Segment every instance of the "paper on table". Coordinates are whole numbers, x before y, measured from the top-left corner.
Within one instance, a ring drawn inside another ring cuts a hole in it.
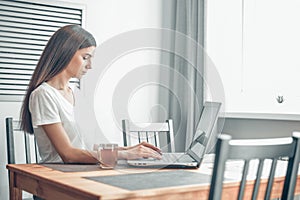
[[[244,161],[240,160],[229,160],[226,164],[225,169],[224,178],[231,181],[237,181],[241,180]],[[212,175],[214,158],[214,154],[208,154],[206,155],[205,155],[202,163],[199,170],[203,173],[205,174]],[[278,160],[276,169],[275,173],[275,177],[278,177],[285,176],[287,168],[287,161]],[[259,162],[258,159],[256,159],[251,161],[250,160],[249,173],[247,176],[247,180],[254,180],[256,177],[256,173],[258,166]],[[264,161],[264,165],[262,174],[262,178],[268,178],[270,171],[270,169],[272,162],[270,159],[268,159]]]
[[[235,179],[233,180],[237,181],[241,180],[243,167],[244,163],[243,161],[231,160],[226,163],[226,167],[224,175],[225,178]],[[256,179],[256,175],[259,162],[259,161],[260,160],[256,159],[250,161],[248,173],[247,178],[247,180],[252,180]],[[275,177],[285,176],[286,171],[287,167],[287,161],[283,161],[279,160],[277,162],[277,166],[275,172]],[[268,178],[269,175],[272,162],[270,159],[264,160],[264,164],[261,178]]]

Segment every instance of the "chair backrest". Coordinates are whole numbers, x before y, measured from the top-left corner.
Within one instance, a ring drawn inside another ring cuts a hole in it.
[[[265,161],[267,159],[271,159],[272,163],[270,166],[270,171],[266,191],[265,189],[264,199],[270,199],[277,163],[277,161],[283,158],[288,159],[288,163],[282,196],[282,200],[289,200],[293,199],[297,176],[300,156],[300,132],[294,132],[292,138],[263,139],[241,140],[231,140],[231,136],[224,134],[220,135],[217,140],[213,172],[210,189],[209,200],[220,200],[222,196],[222,191],[226,161],[230,159],[240,159],[244,160],[242,175],[237,199],[243,199],[246,183],[246,178],[249,173],[249,165],[251,160],[258,159],[259,163],[257,168],[255,181],[251,199],[257,199],[261,179]],[[236,199],[233,196],[232,199]]]
[[[136,144],[145,141],[158,147],[161,148],[163,147],[162,143],[166,144],[168,148],[168,152],[175,152],[175,150],[173,124],[172,120],[170,119],[165,122],[157,123],[137,123],[129,122],[129,120],[125,119],[122,122],[123,136],[124,146],[128,146]],[[165,141],[162,137],[163,134],[165,134]]]
[[[29,135],[31,134],[26,133],[20,129],[20,121],[16,120],[15,120],[11,117],[7,117],[6,120],[6,129],[7,149],[7,154],[8,164],[14,164],[19,163],[16,158],[17,149],[22,149],[24,148],[25,159],[25,163],[34,163],[38,161],[38,156],[37,147],[34,135]],[[34,152],[34,154],[35,162],[32,158],[32,152]],[[22,147],[18,148],[17,148],[16,144],[17,145],[20,143]],[[24,141],[24,144],[21,143]],[[17,142],[17,141],[21,141],[21,142]]]

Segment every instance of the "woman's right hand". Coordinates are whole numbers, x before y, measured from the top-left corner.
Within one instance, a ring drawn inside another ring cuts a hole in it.
[[[134,146],[128,147],[124,147],[121,149],[119,151],[118,155],[119,159],[124,159],[129,160],[143,158],[150,158],[161,159],[161,150],[158,148],[146,142],[143,142],[139,144]]]

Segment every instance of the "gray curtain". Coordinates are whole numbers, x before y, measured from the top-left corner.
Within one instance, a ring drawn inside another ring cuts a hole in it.
[[[163,113],[159,114],[158,118],[168,118],[173,119],[174,123],[175,141],[175,147],[176,151],[183,151],[188,148],[192,140],[200,116],[203,103],[203,87],[204,53],[202,48],[204,43],[204,0],[164,0],[162,9],[163,15],[163,28],[170,30],[175,34],[166,34],[162,36],[164,45],[168,45],[168,49],[172,51],[162,51],[161,56],[161,60],[162,66],[168,67],[168,73],[162,73],[160,79],[167,83],[167,86],[160,90],[160,103],[164,108]],[[176,54],[179,50],[184,56]]]

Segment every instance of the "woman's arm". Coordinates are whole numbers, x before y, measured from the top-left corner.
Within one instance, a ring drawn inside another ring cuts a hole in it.
[[[60,156],[65,163],[96,163],[98,162],[97,157],[97,153],[94,151],[90,151],[77,148],[74,148],[71,143],[61,123],[56,123],[54,124],[42,125],[42,127],[46,133],[52,144],[53,145]]]
[[[62,159],[66,163],[98,163],[97,156],[97,151],[90,151],[77,148],[74,148],[71,143],[61,123],[54,123],[56,124],[42,125],[42,126],[48,137],[58,153]],[[118,154],[118,159],[136,159],[146,157],[150,157],[158,159],[161,159],[160,149],[146,142],[143,142],[137,145],[129,147],[120,147]]]

